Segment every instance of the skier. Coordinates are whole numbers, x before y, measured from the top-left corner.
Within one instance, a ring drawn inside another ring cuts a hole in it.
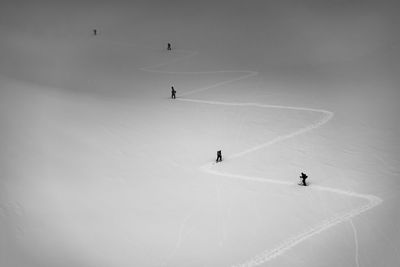
[[[167,45],[167,49],[168,51],[172,50],[171,45],[171,43],[168,43]]]
[[[305,173],[301,172],[301,176],[299,177],[303,180],[302,181],[303,186],[307,186],[306,182],[305,181],[308,177]]]
[[[97,33],[97,29],[93,29],[93,33],[96,37]]]
[[[176,91],[172,85],[171,87],[171,98],[174,99],[176,98]]]
[[[217,150],[217,156],[216,163],[217,163],[222,161],[222,153],[220,149],[218,152]]]

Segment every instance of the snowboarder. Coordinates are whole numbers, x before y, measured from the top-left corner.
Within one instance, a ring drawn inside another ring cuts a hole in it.
[[[301,172],[301,176],[300,177],[302,180],[302,184],[303,186],[307,186],[306,181],[305,181],[308,177],[305,173]]]
[[[174,99],[176,98],[176,91],[172,85],[171,90],[171,98]]]
[[[93,33],[96,37],[97,33],[97,29],[93,29]]]
[[[217,163],[222,161],[222,153],[220,149],[218,152],[217,150],[217,157],[216,161]]]
[[[168,51],[172,50],[171,45],[171,43],[168,43],[167,45],[167,49]]]

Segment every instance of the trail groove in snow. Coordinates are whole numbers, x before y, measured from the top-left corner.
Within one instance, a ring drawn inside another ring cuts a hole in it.
[[[355,248],[355,262],[357,267],[360,267],[359,262],[359,246],[358,241],[357,230],[354,224],[352,219],[351,218],[350,223],[354,234]]]
[[[161,265],[162,266],[166,266],[169,260],[173,258],[175,254],[178,250],[180,247],[185,235],[184,231],[186,227],[186,225],[192,215],[191,213],[188,213],[183,219],[180,225],[178,233],[178,238],[175,245],[173,249],[169,254],[168,256]]]
[[[181,50],[174,50],[188,54],[174,59],[167,62],[148,67],[141,68],[142,71],[166,74],[206,74],[229,73],[234,73],[241,74],[237,77],[208,86],[192,90],[182,94],[175,100],[201,104],[231,106],[242,107],[251,107],[275,109],[282,109],[302,111],[315,112],[323,115],[323,117],[307,126],[290,133],[281,135],[273,139],[226,157],[228,159],[235,159],[256,151],[319,128],[328,122],[334,116],[333,112],[326,110],[307,107],[299,107],[279,105],[271,105],[255,103],[228,102],[182,98],[182,96],[187,96],[241,80],[249,78],[259,74],[255,71],[244,71],[240,70],[184,72],[156,70],[171,63],[192,57],[198,54],[198,52]],[[376,196],[322,186],[311,186],[313,190],[325,191],[365,200],[366,204],[362,206],[332,217],[311,228],[305,230],[297,235],[283,241],[273,249],[263,251],[244,262],[233,265],[231,267],[248,267],[261,265],[283,254],[293,247],[330,228],[344,222],[348,221],[357,216],[381,204],[383,200]],[[220,172],[213,169],[214,164],[211,163],[200,166],[200,170],[208,174],[227,177],[233,179],[237,179],[265,183],[270,183],[289,186],[293,185],[293,183],[278,180]],[[184,240],[180,234],[177,240],[180,246]],[[358,266],[358,242],[355,256]]]

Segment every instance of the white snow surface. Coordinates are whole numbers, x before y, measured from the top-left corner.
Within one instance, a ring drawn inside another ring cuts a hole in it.
[[[109,266],[195,267],[218,266],[398,266],[400,262],[400,194],[400,179],[399,60],[396,3],[391,1],[338,3],[311,1],[254,1],[246,5],[241,1],[168,1],[40,2],[18,1],[5,1],[0,15],[0,267]],[[308,187],[298,186],[301,171],[309,174]],[[216,150],[222,150],[223,162],[215,164]],[[177,90],[177,100],[170,99],[170,86]],[[173,51],[166,51],[166,42],[172,42]],[[94,28],[98,29],[98,36],[91,35]]]

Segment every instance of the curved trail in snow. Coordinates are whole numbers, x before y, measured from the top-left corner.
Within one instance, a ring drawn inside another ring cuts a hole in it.
[[[310,189],[329,192],[365,200],[366,204],[362,206],[332,217],[324,221],[319,224],[283,241],[273,249],[262,251],[246,261],[238,264],[232,265],[232,267],[257,266],[265,263],[283,254],[290,249],[302,242],[332,227],[349,220],[381,204],[383,200],[376,196],[322,186],[312,186]],[[235,159],[256,151],[308,132],[318,128],[327,123],[335,115],[331,111],[306,107],[298,107],[278,105],[271,105],[255,103],[227,102],[202,100],[179,97],[175,100],[202,104],[244,107],[251,107],[275,109],[282,109],[302,111],[315,112],[323,115],[323,117],[307,126],[290,133],[281,135],[271,140],[224,158],[231,159]],[[187,53],[187,54],[164,63],[159,64],[148,67],[141,68],[142,71],[164,74],[206,74],[229,73],[236,73],[240,76],[228,80],[180,94],[180,96],[187,96],[258,75],[258,72],[254,71],[229,70],[223,71],[213,71],[183,72],[159,70],[160,68],[177,61],[183,60],[195,56],[199,52],[180,50],[174,50],[177,51]],[[200,170],[205,173],[235,179],[265,183],[270,183],[289,186],[294,184],[290,182],[270,179],[259,177],[248,176],[222,172],[213,169],[214,164],[210,163],[200,167]],[[183,242],[181,234],[179,236],[179,245]],[[185,222],[190,218],[185,217]]]

